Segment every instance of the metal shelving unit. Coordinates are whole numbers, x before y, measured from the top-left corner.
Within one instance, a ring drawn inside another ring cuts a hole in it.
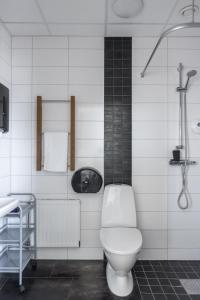
[[[3,245],[3,249],[0,253],[0,273],[19,273],[19,290],[21,294],[26,290],[22,283],[22,275],[23,271],[32,258],[34,259],[32,265],[33,269],[36,269],[37,250],[36,243],[36,198],[34,194],[30,193],[12,193],[7,196],[31,196],[31,201],[20,201],[18,207],[13,211],[5,216],[4,219],[3,225],[0,229],[0,245]]]

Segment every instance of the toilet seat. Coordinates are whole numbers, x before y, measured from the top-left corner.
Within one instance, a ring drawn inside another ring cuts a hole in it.
[[[100,237],[102,244],[102,245],[106,251],[116,254],[120,254],[123,255],[135,253],[139,251],[142,245],[142,237],[141,233],[137,228],[121,227],[107,228],[105,227],[100,229]]]

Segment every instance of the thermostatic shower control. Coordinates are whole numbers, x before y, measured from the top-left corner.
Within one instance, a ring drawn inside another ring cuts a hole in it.
[[[200,119],[198,120],[194,120],[192,123],[191,128],[194,133],[199,134],[200,134]]]

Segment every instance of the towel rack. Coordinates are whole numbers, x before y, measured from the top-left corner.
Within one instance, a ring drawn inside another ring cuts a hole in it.
[[[71,96],[69,100],[46,100],[42,99],[42,96],[37,96],[37,111],[36,142],[36,169],[37,171],[41,171],[42,167],[42,104],[45,103],[70,103],[70,161],[69,166],[71,171],[75,170],[75,96]]]

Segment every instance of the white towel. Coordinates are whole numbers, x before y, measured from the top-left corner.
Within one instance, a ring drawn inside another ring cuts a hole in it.
[[[68,133],[66,132],[45,132],[44,135],[44,170],[52,172],[65,172],[67,171],[67,167],[68,147]]]

